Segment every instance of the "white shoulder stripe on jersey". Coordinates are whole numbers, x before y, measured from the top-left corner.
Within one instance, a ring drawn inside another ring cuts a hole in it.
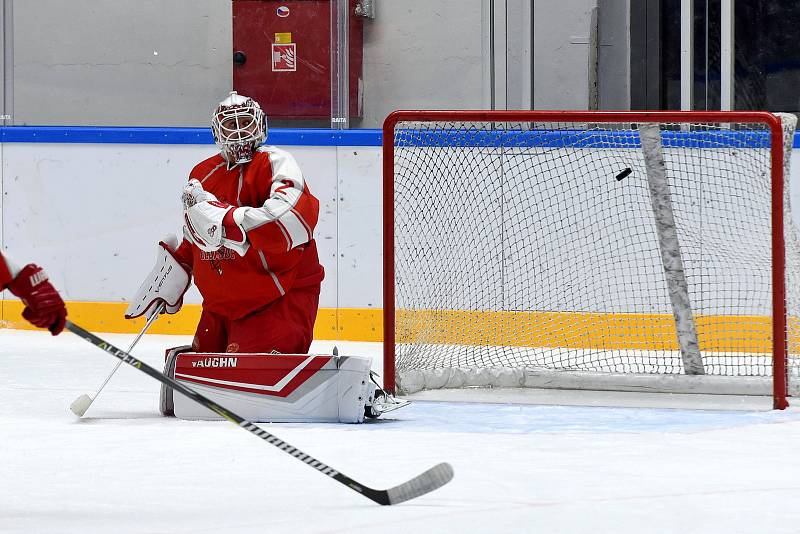
[[[209,177],[221,167],[227,163],[224,160],[223,162],[219,164],[215,167],[204,177],[200,180],[201,184],[205,182]]]
[[[267,146],[265,151],[269,154],[272,168],[273,182],[282,182],[285,180],[292,182],[296,188],[302,191],[304,187],[304,180],[302,172],[294,157],[289,153],[283,150],[273,146]]]

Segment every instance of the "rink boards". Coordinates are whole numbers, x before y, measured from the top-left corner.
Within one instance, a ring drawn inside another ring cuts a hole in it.
[[[42,142],[6,142],[2,144],[2,225],[5,250],[44,265],[69,302],[70,314],[83,326],[101,331],[134,332],[143,325],[122,319],[125,302],[151,267],[155,256],[155,243],[166,233],[180,230],[180,216],[176,199],[192,165],[215,152],[205,139],[184,139],[173,144],[159,144],[155,140],[106,143],[101,138],[77,143],[57,143],[53,136]],[[304,145],[294,139],[283,146],[294,154],[322,207],[316,236],[327,279],[323,284],[315,337],[321,339],[382,340],[381,195],[381,151],[374,141],[354,141],[343,134],[337,144]],[[192,289],[181,314],[162,318],[153,326],[156,333],[192,333],[199,314],[200,296]],[[754,351],[760,351],[765,339],[762,332],[769,313],[764,304],[769,295],[760,295],[754,308],[746,311],[756,325],[748,335]],[[633,321],[664,321],[664,311],[641,315],[645,310],[626,310],[622,305],[608,321],[616,321],[631,311]],[[18,326],[20,303],[4,294],[1,319]],[[451,313],[479,314],[484,320],[468,322],[487,329],[502,310],[460,311],[457,306]],[[722,324],[744,320],[708,310],[709,321]],[[548,322],[561,320],[552,307],[542,306],[540,311],[548,314]],[[603,313],[602,309],[586,306],[572,310],[581,313]],[[559,284],[548,284],[549,291]]]

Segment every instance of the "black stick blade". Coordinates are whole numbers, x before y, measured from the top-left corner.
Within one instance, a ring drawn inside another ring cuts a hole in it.
[[[388,502],[380,504],[392,505],[401,503],[428,493],[437,489],[448,483],[453,479],[454,473],[452,466],[447,462],[436,465],[414,478],[402,484],[386,490]]]

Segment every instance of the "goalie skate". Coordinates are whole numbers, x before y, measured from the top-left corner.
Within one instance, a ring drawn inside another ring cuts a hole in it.
[[[378,375],[374,371],[370,371],[370,378],[372,385],[375,389],[369,397],[365,407],[365,417],[374,419],[379,417],[384,413],[390,412],[409,405],[411,401],[397,399],[392,395],[381,388],[377,381]]]

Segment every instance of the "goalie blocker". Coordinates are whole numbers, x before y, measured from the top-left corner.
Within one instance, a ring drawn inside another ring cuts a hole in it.
[[[371,360],[366,358],[328,355],[290,354],[201,353],[190,352],[192,347],[184,346],[167,350],[164,374],[180,382],[212,400],[226,406],[251,422],[328,422],[361,423],[367,417],[378,417],[383,412],[404,406],[408,401],[397,401],[383,391],[372,379],[370,370]],[[162,385],[160,400],[161,415],[193,420],[221,420],[219,415],[181,395],[173,395],[172,388]]]

